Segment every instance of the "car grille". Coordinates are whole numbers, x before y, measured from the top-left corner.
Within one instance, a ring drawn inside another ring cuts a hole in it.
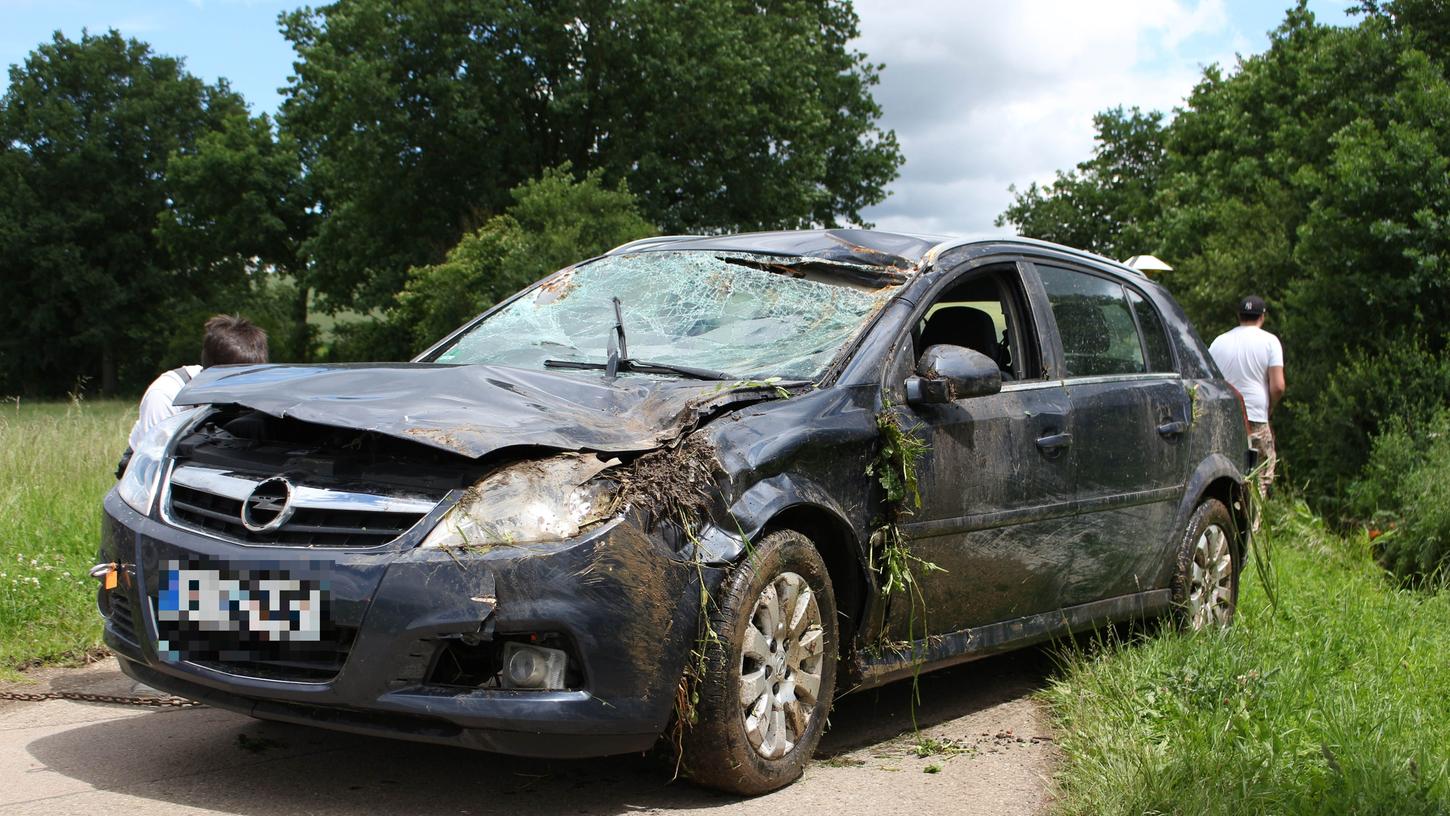
[[[413,496],[392,496],[299,486],[293,488],[291,496],[292,515],[277,529],[259,533],[245,526],[242,519],[243,502],[266,480],[215,469],[189,465],[176,467],[170,477],[168,506],[169,519],[176,525],[201,531],[244,544],[314,548],[367,548],[387,544],[407,532],[433,509],[438,499]]]
[[[316,644],[309,644],[306,653],[292,654],[282,649],[270,654],[259,654],[249,660],[187,660],[191,664],[230,674],[269,680],[318,683],[332,680],[339,674],[347,658],[357,630],[351,627],[337,627],[337,639],[333,646],[321,651]]]

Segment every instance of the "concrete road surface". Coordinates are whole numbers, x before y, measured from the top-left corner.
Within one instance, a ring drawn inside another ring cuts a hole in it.
[[[1048,665],[1040,653],[1030,651],[921,677],[920,736],[912,731],[909,682],[841,700],[815,760],[798,783],[768,796],[747,801],[670,781],[670,768],[656,758],[634,756],[578,761],[527,760],[265,722],[211,708],[155,709],[65,701],[0,702],[0,816],[12,814],[341,814],[496,814],[512,816],[708,812],[712,814],[779,813],[806,816],[961,814],[1039,814],[1048,804],[1054,751],[1049,724],[1031,693],[1042,686]],[[43,671],[37,683],[6,688],[129,694],[133,684],[108,660],[87,669]]]

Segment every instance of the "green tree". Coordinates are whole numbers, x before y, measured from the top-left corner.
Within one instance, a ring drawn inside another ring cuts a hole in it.
[[[111,32],[71,41],[59,33],[10,70],[10,86],[0,103],[0,273],[6,294],[0,301],[0,390],[28,392],[62,392],[82,377],[96,379],[107,394],[123,385],[140,386],[151,378],[177,304],[203,299],[225,281],[170,264],[154,232],[169,195],[165,173],[168,156],[192,144],[229,114],[244,111],[244,102],[223,83],[211,87],[185,72],[179,60],[153,54],[147,45]]]
[[[196,274],[249,280],[246,302],[275,300],[279,283],[267,276],[280,274],[290,278],[291,309],[282,335],[271,337],[273,360],[309,360],[312,342],[307,320],[311,293],[308,269],[301,252],[302,243],[311,235],[316,219],[310,185],[301,172],[299,147],[289,135],[276,133],[269,118],[239,112],[226,117],[218,130],[202,134],[194,145],[182,147],[168,160],[167,175],[171,198],[159,217],[158,235],[176,263],[190,266]]]
[[[869,94],[879,69],[847,46],[857,32],[857,18],[847,0],[696,0],[571,0],[554,4],[499,0],[348,0],[282,15],[282,28],[300,58],[281,116],[284,129],[298,138],[322,205],[322,224],[307,248],[316,262],[315,283],[332,304],[370,307],[389,302],[409,267],[439,262],[460,237],[509,205],[508,190],[566,161],[583,172],[602,170],[607,184],[629,183],[645,216],[669,231],[712,231],[860,221],[860,210],[881,200],[902,159],[893,134],[877,128],[880,109]]]
[[[1162,113],[1116,108],[1095,115],[1096,145],[1092,156],[1067,173],[1059,171],[1051,185],[1030,184],[1026,190],[1008,189],[1015,194],[1012,204],[996,220],[997,227],[1011,225],[1019,234],[1069,245],[1119,259],[1154,250],[1157,242],[1151,234],[1157,213],[1153,200],[1158,188],[1164,158]]]
[[[512,205],[476,230],[465,235],[441,263],[409,269],[407,281],[381,322],[356,326],[345,339],[341,355],[359,359],[400,359],[416,354],[503,298],[564,266],[602,253],[620,244],[657,233],[654,227],[639,214],[635,198],[621,185],[609,189],[603,182],[603,171],[596,169],[576,182],[567,163],[511,190]]]

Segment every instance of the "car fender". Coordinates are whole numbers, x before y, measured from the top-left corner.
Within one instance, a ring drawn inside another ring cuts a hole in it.
[[[1232,481],[1238,490],[1242,490],[1244,483],[1244,475],[1231,459],[1224,454],[1215,452],[1208,455],[1195,469],[1185,484],[1185,489],[1176,512],[1172,529],[1174,534],[1166,544],[1163,556],[1164,572],[1154,585],[1165,586],[1171,577],[1172,563],[1181,533],[1185,529],[1189,519],[1213,483],[1226,478]],[[1230,512],[1237,518],[1239,514],[1231,505]]]
[[[791,514],[806,513],[828,521],[828,525],[847,539],[838,541],[816,541],[817,545],[844,547],[865,567],[869,559],[861,543],[862,539],[847,513],[826,488],[799,474],[784,473],[758,481],[743,493],[726,511],[727,521],[713,521],[700,535],[701,553],[706,564],[717,565],[732,563],[740,558],[747,550],[746,542],[758,539],[777,519]]]

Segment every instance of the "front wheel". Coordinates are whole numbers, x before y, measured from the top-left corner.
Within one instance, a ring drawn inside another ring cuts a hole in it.
[[[755,795],[778,789],[799,777],[822,736],[833,694],[838,647],[833,589],[822,559],[810,540],[796,531],[784,530],[766,535],[738,565],[722,589],[719,604],[709,617],[714,638],[706,638],[695,725],[687,729],[682,742],[684,768],[695,783],[733,793]]]
[[[1191,517],[1178,551],[1176,570],[1172,588],[1176,611],[1180,624],[1191,629],[1225,628],[1231,624],[1235,613],[1239,585],[1241,548],[1238,539],[1238,528],[1226,506],[1216,499],[1209,499],[1199,505]]]

